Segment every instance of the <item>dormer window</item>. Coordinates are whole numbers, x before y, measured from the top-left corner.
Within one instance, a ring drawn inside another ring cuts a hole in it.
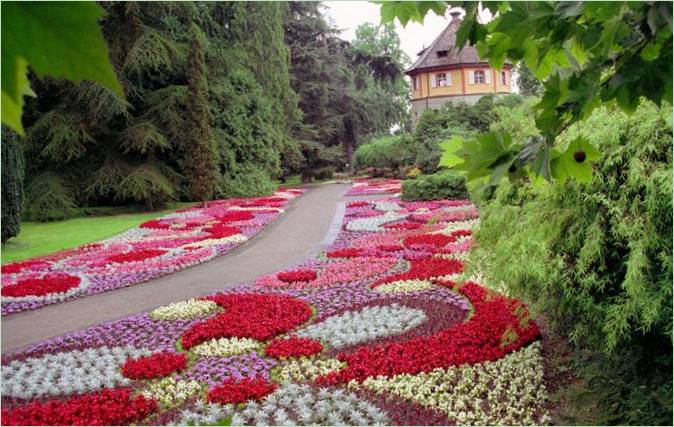
[[[448,55],[448,50],[441,50],[436,52],[437,56],[437,57],[441,58],[442,57],[447,57]]]

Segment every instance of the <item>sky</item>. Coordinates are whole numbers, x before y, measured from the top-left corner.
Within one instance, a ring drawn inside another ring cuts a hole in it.
[[[337,28],[342,29],[341,38],[351,42],[355,37],[355,29],[361,24],[367,22],[378,25],[380,21],[379,6],[365,1],[327,1],[323,3],[328,7],[323,11],[325,15],[333,20]],[[451,19],[448,10],[447,18],[438,16],[431,12],[427,15],[423,24],[410,22],[404,29],[396,19],[396,28],[401,41],[401,48],[413,61],[417,58],[417,54],[424,47],[430,45],[433,41],[449,23]]]

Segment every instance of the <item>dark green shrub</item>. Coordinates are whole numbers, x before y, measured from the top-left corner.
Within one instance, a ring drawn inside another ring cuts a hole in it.
[[[46,172],[33,179],[26,189],[26,200],[24,213],[24,217],[29,220],[36,221],[54,221],[70,218],[78,214],[78,211],[72,190],[67,185],[61,177],[54,173],[50,172]]]
[[[408,179],[403,181],[402,186],[402,199],[407,201],[420,200],[462,199],[468,196],[464,177],[448,170],[430,175],[422,175],[414,179]]]
[[[537,187],[524,183],[503,182],[490,198],[476,197],[481,211],[481,225],[476,237],[478,244],[472,252],[469,266],[484,273],[492,283],[504,282],[512,293],[524,299],[539,313],[545,313],[559,333],[570,338],[576,349],[579,374],[583,381],[576,391],[579,407],[593,407],[573,423],[584,424],[672,424],[672,160],[672,110],[645,103],[631,117],[610,109],[597,109],[588,120],[573,127],[562,138],[568,141],[582,135],[601,150],[602,157],[595,165],[592,183],[573,182]]]
[[[225,173],[219,181],[216,196],[220,198],[245,197],[266,196],[271,194],[276,190],[276,186],[271,180],[267,173],[261,169],[252,167],[251,169],[237,171],[233,176]]]
[[[2,244],[10,238],[18,235],[20,228],[20,218],[23,201],[24,161],[22,143],[14,132],[2,126],[2,159],[1,206],[2,215],[1,238]]]
[[[412,137],[408,134],[391,136],[385,136],[372,139],[371,141],[358,147],[354,155],[356,168],[361,169],[370,167],[379,168],[387,168],[392,170],[396,170],[403,166],[413,165],[415,157],[412,144]]]

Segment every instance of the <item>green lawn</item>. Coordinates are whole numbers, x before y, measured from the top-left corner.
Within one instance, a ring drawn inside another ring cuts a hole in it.
[[[44,223],[36,222],[22,222],[21,231],[18,236],[9,240],[6,244],[2,245],[1,258],[2,263],[20,260],[51,253],[64,249],[78,246],[107,238],[124,231],[150,219],[170,213],[175,210],[187,206],[193,205],[193,203],[172,203],[167,210],[145,213],[128,213],[112,215],[81,217],[60,221]]]

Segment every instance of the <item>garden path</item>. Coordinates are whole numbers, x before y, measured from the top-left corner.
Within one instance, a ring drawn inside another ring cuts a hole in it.
[[[206,263],[147,282],[121,289],[44,307],[39,309],[2,317],[2,353],[7,354],[23,349],[33,343],[106,321],[114,320],[184,299],[209,294],[235,284],[250,281],[259,276],[288,267],[316,253],[336,236],[342,220],[345,202],[349,200],[387,198],[391,195],[345,197],[344,193],[350,188],[351,184],[328,184],[309,188],[305,194],[291,202],[285,213],[268,225],[248,242],[226,254]]]

